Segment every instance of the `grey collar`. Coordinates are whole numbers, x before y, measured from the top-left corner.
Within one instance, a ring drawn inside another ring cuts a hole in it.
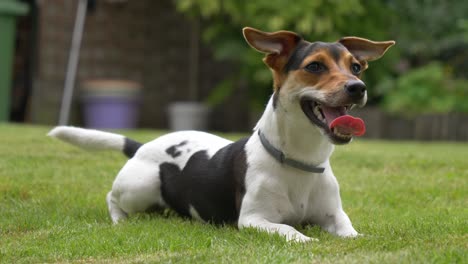
[[[260,140],[263,146],[268,153],[281,164],[285,164],[291,167],[305,171],[309,172],[318,173],[323,173],[325,169],[321,167],[319,167],[312,165],[306,164],[302,162],[292,159],[285,157],[284,153],[278,149],[273,146],[266,138],[264,134],[259,130],[258,131],[258,135],[259,133]]]

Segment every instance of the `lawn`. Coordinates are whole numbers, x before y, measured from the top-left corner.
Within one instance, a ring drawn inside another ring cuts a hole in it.
[[[365,235],[355,239],[337,238],[315,227],[299,228],[302,232],[321,241],[304,244],[291,244],[278,237],[251,230],[239,231],[233,226],[218,227],[180,219],[172,213],[133,216],[126,222],[113,227],[107,214],[105,195],[110,189],[114,177],[125,161],[123,154],[109,152],[90,153],[44,136],[50,128],[2,124],[0,128],[0,263],[70,262],[93,263],[309,263],[468,263],[468,143],[424,143],[357,140],[349,145],[337,147],[332,162],[335,173],[340,183],[343,205],[357,230]],[[147,130],[123,132],[137,140],[146,141],[158,136],[160,132]],[[227,135],[236,139],[240,135]]]

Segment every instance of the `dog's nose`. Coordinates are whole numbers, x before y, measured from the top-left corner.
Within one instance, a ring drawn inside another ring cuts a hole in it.
[[[366,93],[366,85],[361,81],[357,80],[353,80],[348,82],[347,82],[345,86],[345,89],[349,96],[354,100],[362,100]]]

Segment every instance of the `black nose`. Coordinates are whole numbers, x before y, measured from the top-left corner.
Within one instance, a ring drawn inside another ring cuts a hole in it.
[[[352,80],[354,81],[350,81],[345,85],[345,89],[349,96],[354,100],[359,100],[363,99],[366,93],[366,88],[365,84],[361,81],[357,80]]]

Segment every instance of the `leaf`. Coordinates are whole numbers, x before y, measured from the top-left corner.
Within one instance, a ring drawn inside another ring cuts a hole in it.
[[[215,86],[215,87],[211,92],[209,96],[205,99],[205,103],[210,106],[213,107],[220,104],[221,103],[232,93],[234,85],[234,78],[229,78],[222,81],[222,82]]]

